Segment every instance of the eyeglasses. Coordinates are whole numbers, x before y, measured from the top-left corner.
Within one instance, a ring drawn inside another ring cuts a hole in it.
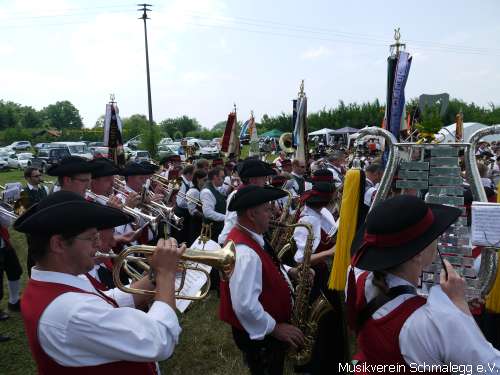
[[[74,238],[82,241],[86,241],[90,242],[94,245],[96,245],[100,243],[101,239],[101,237],[99,233],[97,233],[97,234],[91,237],[83,238],[85,237],[76,237]]]
[[[41,176],[41,174],[37,174],[39,175],[31,175],[31,178],[40,178]]]

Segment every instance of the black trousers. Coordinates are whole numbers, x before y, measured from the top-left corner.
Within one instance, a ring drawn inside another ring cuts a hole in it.
[[[246,364],[249,368],[252,375],[279,375],[283,374],[285,357],[288,345],[268,335],[262,340],[251,340],[246,332],[233,328],[233,338],[238,348],[242,351]]]
[[[2,300],[4,294],[3,287],[3,276],[5,271],[8,281],[14,281],[19,280],[22,274],[22,269],[19,260],[15,251],[12,247],[8,246],[0,248],[0,300]]]
[[[188,210],[177,206],[175,206],[174,213],[178,216],[183,218],[182,230],[179,230],[172,228],[171,236],[175,238],[179,244],[184,242],[186,243],[188,242],[190,223],[190,219],[191,217]],[[191,244],[189,242],[188,246]]]
[[[33,249],[34,245],[32,239],[32,238],[28,233],[26,236],[28,249],[27,250],[27,260],[26,258],[27,265],[27,269],[28,275],[30,278],[31,274],[31,269],[35,264],[35,262],[31,254],[32,254]]]

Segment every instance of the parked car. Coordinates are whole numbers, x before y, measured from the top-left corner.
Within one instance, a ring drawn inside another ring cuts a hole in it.
[[[92,147],[104,147],[104,142],[89,142],[88,144],[89,148]]]
[[[57,147],[67,147],[69,152],[73,156],[77,156],[82,157],[88,160],[92,160],[93,156],[88,147],[86,143],[82,142],[54,142],[50,145],[52,146],[53,145]]]
[[[6,160],[0,159],[0,170],[4,170],[9,168],[8,166],[8,162]]]
[[[109,149],[108,147],[104,147],[92,146],[88,148],[92,154],[94,159],[99,158],[108,158],[109,156]]]
[[[41,149],[49,147],[50,143],[37,143],[34,147],[37,152]]]
[[[214,146],[210,146],[210,141],[204,140],[195,139],[191,139],[186,142],[190,146],[194,146],[195,152],[195,156],[208,159],[215,159],[220,157],[219,147]]]
[[[7,159],[8,164],[9,168],[17,168],[22,169],[26,168],[31,165],[31,161],[33,158],[33,154],[29,153],[18,153],[20,154],[13,155]]]
[[[31,166],[38,168],[44,172],[42,173],[46,173],[47,168],[52,165],[59,164],[62,159],[71,155],[67,147],[61,147],[57,148],[49,148],[41,150],[36,157],[31,160]]]
[[[31,149],[31,143],[28,141],[15,141],[17,142],[13,142],[11,145],[7,146],[12,149],[17,151],[20,150],[27,150]]]
[[[124,146],[128,147],[134,150],[136,150],[139,146],[141,142],[141,140],[140,136],[135,136],[137,137],[134,137],[125,143],[124,142]]]
[[[139,162],[148,161],[148,162],[152,160],[148,151],[140,150],[136,150],[138,151],[132,151],[131,155],[129,160],[132,161]]]

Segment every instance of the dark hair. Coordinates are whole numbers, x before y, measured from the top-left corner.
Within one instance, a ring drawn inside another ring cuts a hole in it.
[[[365,168],[365,172],[372,173],[383,172],[384,170],[383,166],[380,164],[376,163],[372,163]]]
[[[194,166],[190,165],[188,165],[183,168],[182,173],[184,175],[189,175],[193,174],[194,170]]]
[[[34,171],[38,171],[40,169],[33,167],[27,167],[24,171],[24,178],[26,179],[31,177],[31,175]]]
[[[198,181],[201,179],[205,178],[207,175],[207,173],[202,169],[198,169],[194,170],[192,182],[196,190],[197,188],[198,190]]]
[[[28,236],[29,243],[36,244],[36,246],[32,246],[30,250],[30,254],[33,260],[33,261],[37,262],[42,260],[46,257],[49,252],[50,239],[54,235],[35,235],[33,234]],[[83,232],[85,230],[80,230],[77,232],[67,233],[63,233],[59,234],[66,243],[70,246],[74,241],[76,236]]]
[[[211,181],[217,176],[219,175],[221,171],[224,172],[223,168],[222,168],[219,166],[216,167],[211,169],[208,173],[208,180]]]
[[[196,169],[200,169],[204,167],[204,166],[208,166],[208,160],[202,158],[195,161],[195,163]]]

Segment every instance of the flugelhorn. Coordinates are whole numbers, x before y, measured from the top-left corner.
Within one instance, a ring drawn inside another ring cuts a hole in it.
[[[203,299],[208,293],[210,289],[210,277],[208,272],[189,263],[198,263],[207,265],[215,268],[219,270],[224,278],[229,278],[234,270],[235,260],[235,247],[234,242],[229,241],[225,246],[215,251],[208,251],[188,248],[180,257],[179,265],[183,270],[180,288],[176,289],[176,299],[197,300]],[[135,268],[141,269],[146,273],[150,273],[150,267],[148,261],[148,257],[152,255],[156,246],[136,245],[128,248],[119,254],[96,252],[95,257],[114,258],[113,273],[113,279],[116,286],[123,292],[142,295],[154,295],[155,291],[124,286],[120,279],[120,272],[123,267],[125,272],[135,280],[143,276],[143,274],[137,271],[130,272],[129,263],[133,264]],[[179,295],[185,280],[187,270],[192,270],[204,273],[207,279],[207,281],[204,288],[198,296],[189,296]]]

